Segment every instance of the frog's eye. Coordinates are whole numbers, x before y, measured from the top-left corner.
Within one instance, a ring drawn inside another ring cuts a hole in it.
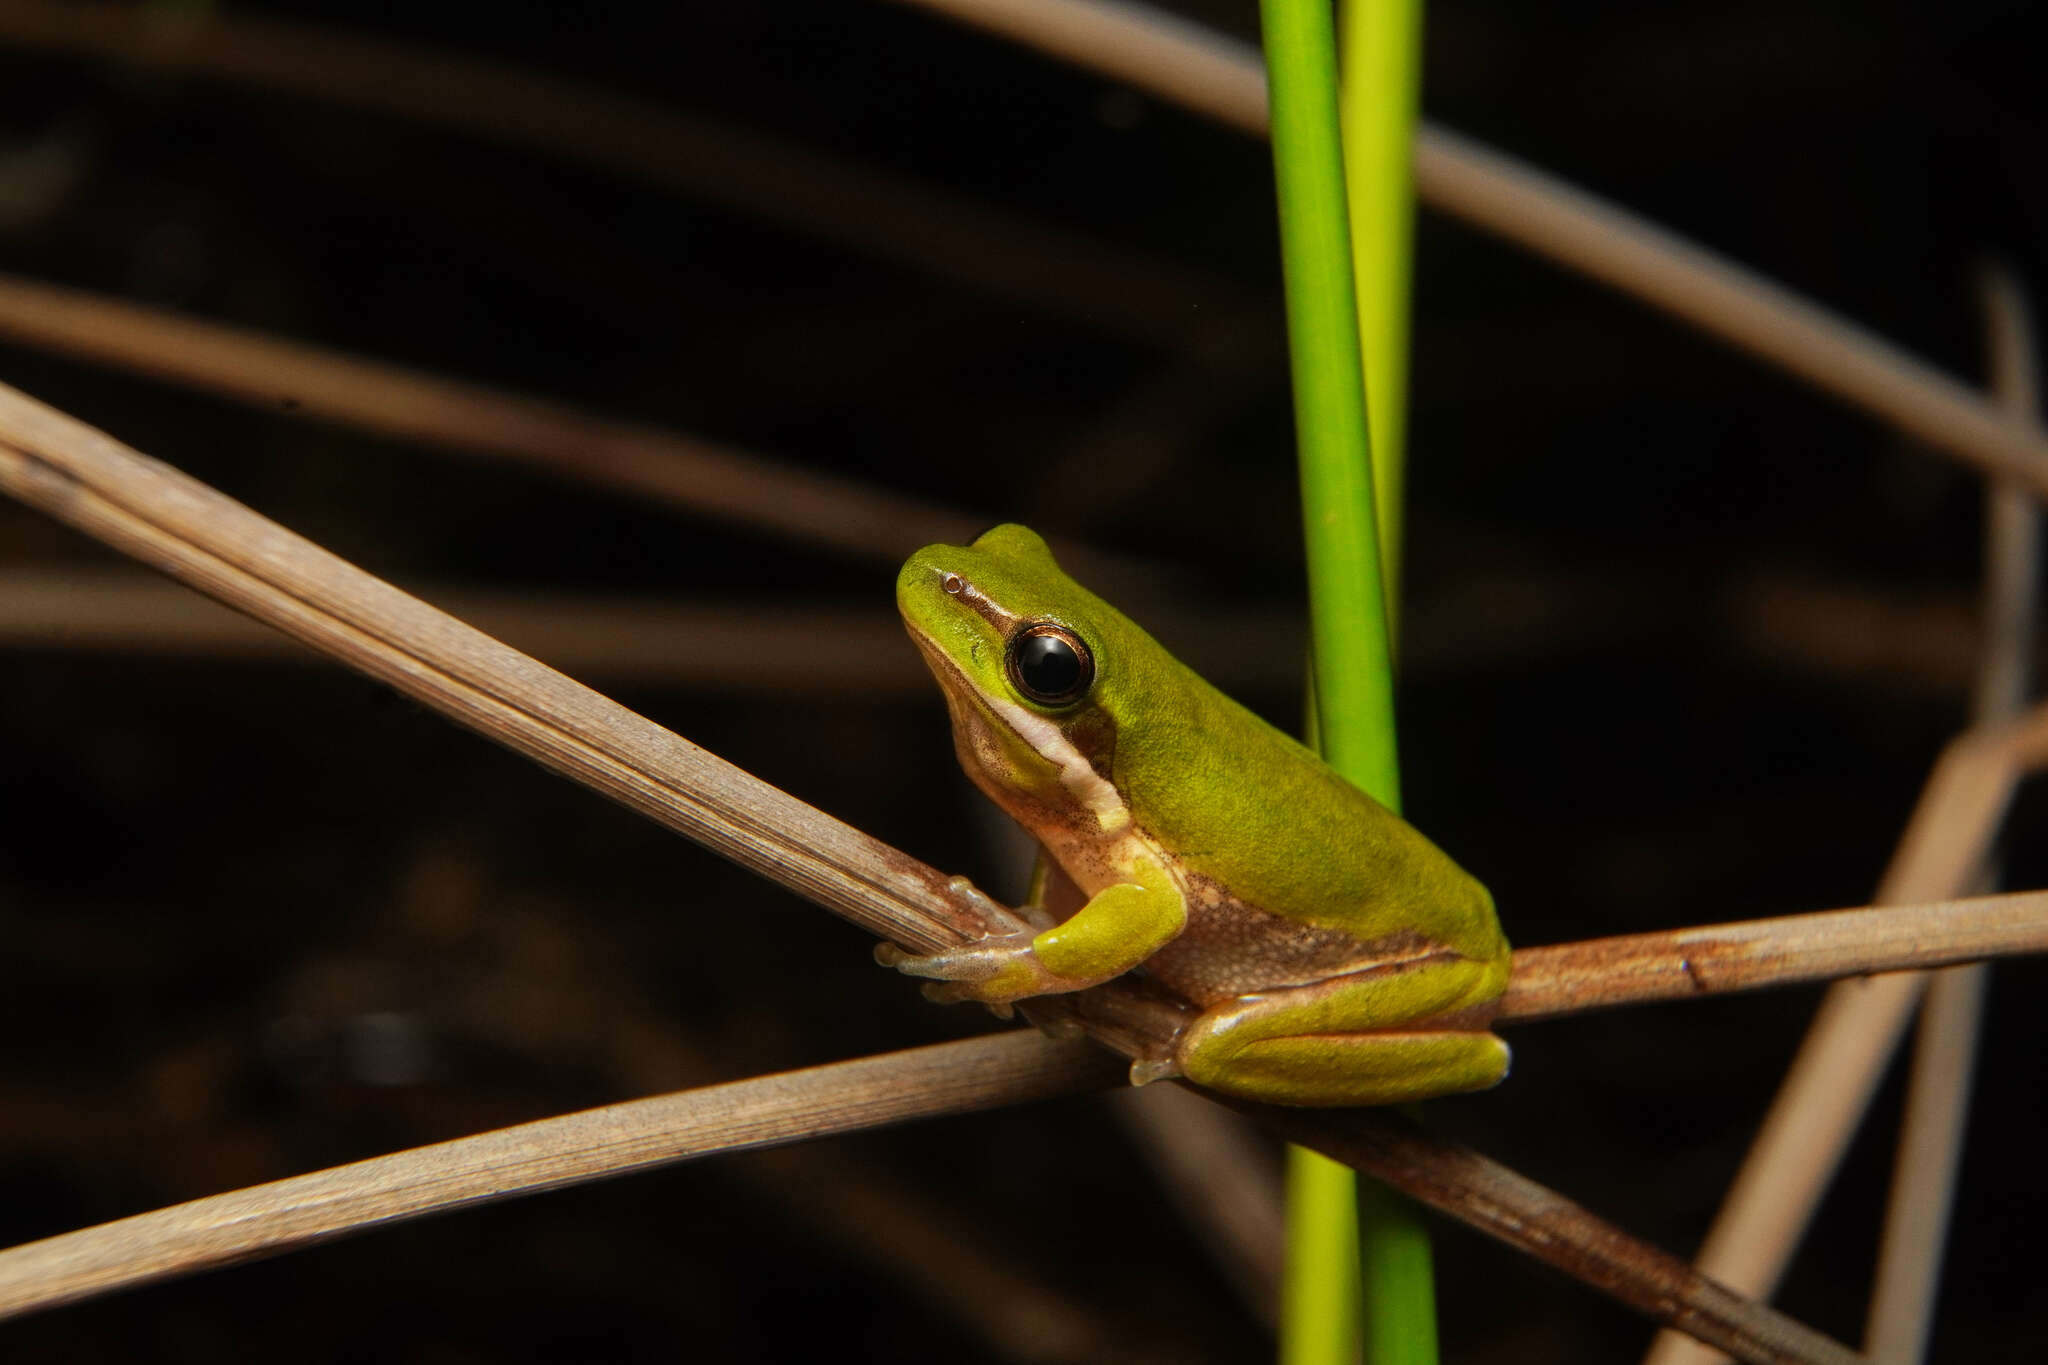
[[[1091,650],[1077,634],[1065,626],[1050,622],[1025,623],[1011,635],[1006,653],[1006,667],[1010,680],[1022,694],[1044,705],[1059,706],[1078,700],[1088,689],[1095,675]]]

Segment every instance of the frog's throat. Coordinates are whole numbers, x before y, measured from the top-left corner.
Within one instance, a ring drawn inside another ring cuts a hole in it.
[[[972,760],[972,767],[1007,788],[1006,775],[999,771],[1004,746],[989,732],[1000,726],[1054,770],[1062,787],[1077,805],[1092,815],[1103,834],[1119,833],[1131,825],[1130,811],[1112,783],[1106,780],[1053,722],[1016,703],[989,695],[979,688],[935,642],[914,626],[908,631],[939,680],[948,703],[962,760]]]

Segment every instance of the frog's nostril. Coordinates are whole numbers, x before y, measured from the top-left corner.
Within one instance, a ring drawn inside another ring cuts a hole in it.
[[[959,595],[964,591],[966,586],[964,580],[957,574],[947,573],[942,580],[942,590],[950,595]]]

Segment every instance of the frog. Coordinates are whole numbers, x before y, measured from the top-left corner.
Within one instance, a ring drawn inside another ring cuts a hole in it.
[[[1488,890],[1406,820],[1334,771],[1313,751],[1206,682],[1126,616],[1063,572],[1044,538],[1022,525],[1001,524],[965,546],[930,544],[904,562],[895,589],[901,618],[945,698],[957,758],[972,782],[1036,840],[1043,855],[1017,931],[922,955],[884,944],[878,959],[926,982],[925,994],[941,1002],[979,1001],[995,1008],[1081,991],[1137,971],[1194,1008],[1167,1055],[1132,1062],[1134,1085],[1175,1077],[1237,1099],[1311,1107],[1380,1106],[1493,1087],[1508,1072],[1509,1049],[1489,1028],[1510,971],[1510,951]]]

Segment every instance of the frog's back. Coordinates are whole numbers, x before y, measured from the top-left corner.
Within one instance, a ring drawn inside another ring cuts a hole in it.
[[[1445,947],[1478,960],[1496,960],[1507,952],[1488,891],[1415,828],[1333,771],[1313,753],[1220,692],[1154,644],[1150,666],[1177,671],[1173,684],[1136,695],[1180,697],[1179,707],[1118,717],[1115,758],[1119,786],[1132,792],[1144,832],[1176,858],[1191,897],[1189,930],[1155,962],[1158,973],[1168,979],[1249,951],[1229,980],[1172,981],[1197,999],[1320,978],[1372,962]],[[1419,921],[1432,927],[1426,939],[1414,929]]]

